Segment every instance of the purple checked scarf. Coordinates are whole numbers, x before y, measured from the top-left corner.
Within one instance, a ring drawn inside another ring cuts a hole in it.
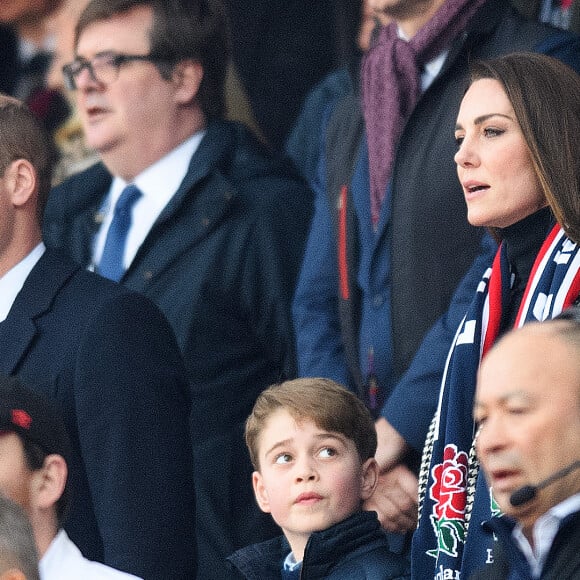
[[[398,141],[403,131],[406,122],[415,108],[421,92],[420,79],[422,67],[450,46],[453,40],[463,31],[474,14],[487,0],[447,0],[409,42],[398,38],[398,28],[395,21],[381,29],[374,45],[364,57],[361,70],[362,103],[366,129],[369,159],[371,212],[373,227],[377,224],[387,185],[390,178]]]

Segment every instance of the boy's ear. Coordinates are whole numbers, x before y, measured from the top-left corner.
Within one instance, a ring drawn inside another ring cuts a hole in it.
[[[258,504],[261,510],[266,513],[270,513],[271,512],[268,495],[267,491],[264,485],[262,476],[258,471],[254,471],[252,475],[252,481],[255,497]]]
[[[48,510],[53,508],[64,492],[68,474],[67,464],[64,458],[57,454],[52,454],[45,457],[43,467],[35,473],[35,477],[33,491],[33,498],[34,506],[40,510]]]
[[[377,461],[373,458],[369,458],[363,463],[361,477],[362,477],[361,498],[364,502],[371,497],[374,492],[378,482],[379,474],[379,469]]]

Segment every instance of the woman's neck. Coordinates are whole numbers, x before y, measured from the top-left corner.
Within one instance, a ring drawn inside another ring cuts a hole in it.
[[[502,315],[502,321],[500,327],[500,335],[509,329],[513,327],[528,281],[534,262],[545,239],[554,223],[554,219],[550,209],[546,207],[525,218],[519,222],[499,231],[501,237],[506,246],[507,256],[514,279],[509,298],[505,304],[505,310]]]
[[[536,257],[549,231],[554,226],[554,217],[549,207],[545,207],[514,224],[499,231],[506,246],[508,259],[513,271],[521,281],[526,282],[533,266]]]

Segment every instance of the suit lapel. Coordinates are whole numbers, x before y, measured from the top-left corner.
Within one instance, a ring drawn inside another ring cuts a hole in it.
[[[23,355],[26,353],[36,334],[36,328],[34,323],[30,318],[13,316],[11,314],[5,321],[0,324],[0,372],[7,375],[14,374],[16,368]]]
[[[185,199],[192,197],[191,190],[198,186],[212,174],[217,166],[222,166],[226,161],[227,153],[230,148],[231,136],[225,125],[215,122],[208,126],[206,133],[190,162],[187,173],[178,190],[161,213],[152,230],[158,225],[172,220],[183,204]],[[222,177],[222,183],[217,183],[216,186],[222,185],[227,181],[223,172],[218,172]],[[206,211],[211,210],[207,206]],[[218,209],[217,213],[221,213]]]
[[[86,176],[81,174],[76,178],[83,180],[76,186],[81,195],[71,201],[70,212],[64,219],[70,220],[72,225],[67,228],[70,232],[70,238],[61,241],[58,247],[66,247],[66,251],[74,261],[86,267],[92,264],[92,256],[94,239],[103,220],[102,206],[110,189],[112,177],[101,162],[86,172]],[[56,192],[50,195],[68,195],[66,188],[61,191],[57,188]]]
[[[0,326],[0,372],[7,374],[13,374],[22,358],[26,355],[37,334],[36,319],[50,310],[53,301],[62,286],[79,267],[56,252],[47,250],[33,269],[26,280],[11,309],[7,318]]]

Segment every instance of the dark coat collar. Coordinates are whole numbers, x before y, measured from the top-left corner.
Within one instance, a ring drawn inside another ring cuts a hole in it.
[[[7,374],[13,373],[20,360],[37,334],[36,319],[49,310],[60,289],[80,267],[59,252],[47,250],[32,270],[25,282],[13,305],[7,318],[0,326],[0,371]],[[2,337],[11,337],[4,341]]]

